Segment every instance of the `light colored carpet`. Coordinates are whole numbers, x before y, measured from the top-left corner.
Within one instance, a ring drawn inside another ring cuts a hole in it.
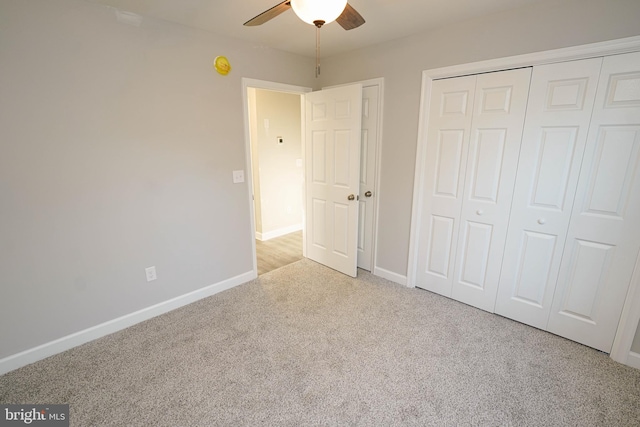
[[[556,426],[640,426],[640,371],[615,363],[605,354],[564,339],[422,290],[404,288],[361,271],[355,280],[305,259],[263,275],[251,282],[0,377],[0,403],[70,403],[72,426],[299,426],[303,425],[354,426],[426,425],[443,426]]]

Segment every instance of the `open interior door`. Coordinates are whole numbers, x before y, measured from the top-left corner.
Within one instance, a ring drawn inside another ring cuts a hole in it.
[[[358,202],[360,163],[362,86],[357,84],[308,93],[305,96],[305,103],[306,213],[306,257],[352,277],[357,275]]]

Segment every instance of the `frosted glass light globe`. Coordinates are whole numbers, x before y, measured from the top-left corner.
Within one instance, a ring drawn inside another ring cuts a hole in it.
[[[291,6],[298,17],[305,22],[315,26],[314,21],[324,21],[325,24],[335,21],[341,14],[346,6],[348,0],[291,0]]]

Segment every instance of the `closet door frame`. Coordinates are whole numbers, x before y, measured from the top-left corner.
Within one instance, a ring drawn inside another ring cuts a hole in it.
[[[420,219],[422,215],[423,191],[426,171],[426,152],[429,111],[433,80],[526,67],[640,51],[640,36],[615,40],[502,58],[427,70],[423,71],[415,172],[409,255],[407,274],[407,283],[409,287],[416,287],[417,268],[419,267],[418,248],[420,233]],[[631,304],[640,293],[640,274],[636,271],[630,285],[610,357],[621,363],[627,363],[632,343],[640,315],[640,303]],[[636,269],[640,268],[637,263]]]

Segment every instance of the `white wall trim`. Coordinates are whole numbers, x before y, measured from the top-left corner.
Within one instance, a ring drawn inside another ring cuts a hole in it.
[[[431,79],[438,79],[490,72],[509,69],[577,60],[633,52],[640,50],[640,35],[626,38],[570,47],[488,60],[433,69],[423,71],[423,76],[425,72]]]
[[[384,78],[377,78],[361,82],[363,87],[372,86],[378,86],[378,120],[376,156],[374,179],[374,209],[372,245],[372,270],[375,272],[377,268],[378,238],[380,201],[380,176],[382,156],[383,128],[384,94]],[[406,286],[406,276],[400,276],[404,277],[405,283],[402,284]]]
[[[640,322],[640,253],[638,255],[621,315],[610,355],[612,359],[618,362],[639,368],[640,370],[640,355],[631,351],[637,328]],[[631,364],[634,360],[638,363],[635,366]]]
[[[629,366],[633,367],[637,369],[640,369],[640,354],[638,353],[633,352],[629,352],[629,354],[625,364]]]
[[[129,327],[141,322],[184,306],[255,279],[257,275],[253,270],[171,299],[103,323],[49,342],[7,357],[0,359],[0,375],[70,349]]]
[[[307,258],[307,233],[306,228],[307,220],[306,203],[307,175],[306,169],[304,169],[306,164],[306,145],[305,141],[306,129],[306,96],[300,96],[301,126],[301,157],[303,162],[302,185],[302,247],[303,257]]]
[[[300,224],[295,224],[291,226],[285,227],[267,232],[263,233],[256,232],[256,239],[261,241],[265,241],[295,232],[300,231],[304,228],[301,222]]]
[[[385,269],[378,267],[374,267],[373,272],[374,275],[404,286],[407,286],[407,277]]]
[[[433,79],[423,72],[422,79],[422,91],[419,112],[418,137],[414,180],[411,223],[407,273],[407,287],[416,287],[416,270],[418,266],[419,260],[417,259],[420,230],[420,219],[422,214],[423,190],[424,175],[426,171],[423,166],[426,162],[426,138],[428,127],[428,120],[430,109],[430,97]]]

